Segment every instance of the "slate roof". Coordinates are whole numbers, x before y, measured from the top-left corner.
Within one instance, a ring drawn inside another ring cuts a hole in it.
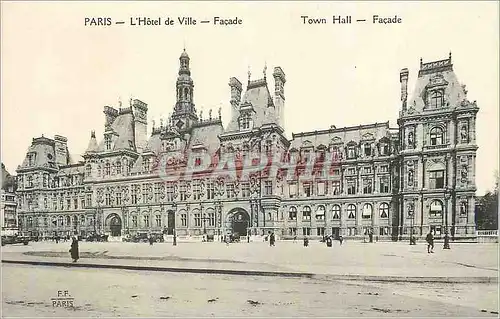
[[[294,134],[289,149],[294,148],[298,150],[302,147],[314,146],[315,148],[321,145],[327,147],[331,144],[341,144],[345,145],[352,141],[358,143],[363,140],[369,140],[373,139],[377,141],[385,137],[390,138],[390,133],[389,122],[379,123],[339,128],[333,128],[326,130],[314,131]]]
[[[128,112],[124,113],[120,113],[114,120],[110,125],[109,131],[111,129],[114,133],[114,144],[113,151],[126,149],[135,151],[134,124],[134,120],[132,112]],[[98,145],[98,152],[105,152],[104,138],[103,138]],[[131,141],[132,147],[130,145],[129,141]]]
[[[34,163],[29,167],[51,167],[55,168],[55,159],[54,140],[41,136],[43,137],[33,138],[33,141],[29,148],[28,147],[27,155],[21,165],[21,168],[28,167],[29,162],[28,155],[30,153],[34,154]]]

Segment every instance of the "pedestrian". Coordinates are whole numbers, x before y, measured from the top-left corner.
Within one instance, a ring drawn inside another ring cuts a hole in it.
[[[294,235],[293,239],[293,243],[295,243],[297,239],[297,235]]]
[[[309,241],[310,240],[306,237],[304,237],[303,243],[304,247],[308,247]]]
[[[150,233],[149,238],[149,244],[152,245],[153,245],[154,239],[152,235]]]
[[[428,244],[427,247],[428,253],[433,253],[434,243],[434,239],[433,235],[431,231],[430,230],[426,237],[426,240]]]
[[[274,233],[272,233],[268,236],[270,236],[269,238],[270,246],[275,246],[275,237]]]
[[[73,262],[76,262],[79,258],[79,248],[78,239],[75,237],[73,237],[72,240],[71,247],[69,251],[73,260]]]
[[[341,245],[342,247],[343,240],[343,236],[339,236],[340,247]]]
[[[332,247],[332,238],[331,236],[327,236],[325,240],[326,242],[327,247]]]

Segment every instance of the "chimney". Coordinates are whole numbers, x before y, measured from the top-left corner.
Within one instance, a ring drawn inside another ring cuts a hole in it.
[[[67,138],[59,135],[55,135],[54,137],[55,145],[55,163],[58,165],[68,165],[68,157],[69,157],[67,145]]]
[[[105,127],[107,127],[111,125],[114,121],[118,115],[118,110],[117,110],[112,107],[108,106],[104,106],[104,110],[103,112],[105,115]]]
[[[274,68],[273,75],[275,82],[275,103],[276,110],[277,124],[283,128],[284,128],[284,108],[285,104],[284,85],[286,81],[285,74],[279,66]]]
[[[242,87],[242,83],[236,78],[235,77],[231,77],[229,81],[229,85],[231,89],[231,97],[230,101],[232,106],[239,104],[241,100]]]
[[[403,68],[400,72],[401,93],[401,100],[403,104],[403,109],[406,109],[407,95],[407,88],[409,72],[407,68]]]

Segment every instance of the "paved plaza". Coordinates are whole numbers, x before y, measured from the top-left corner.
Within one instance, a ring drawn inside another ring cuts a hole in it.
[[[204,243],[157,243],[152,246],[144,243],[101,243],[81,242],[78,266],[87,265],[81,268],[72,267],[68,253],[69,243],[38,242],[27,245],[2,246],[2,261],[49,262],[66,266],[60,267],[4,263],[2,269],[4,317],[44,316],[49,317],[124,316],[203,316],[297,316],[321,316],[325,317],[346,316],[448,316],[457,317],[498,316],[498,244],[452,244],[450,251],[437,244],[433,254],[428,254],[424,243],[413,246],[403,243],[378,242],[372,243],[346,242],[341,247],[337,241],[331,249],[318,242],[311,242],[310,247],[303,247],[301,242],[278,242],[274,248],[263,242],[225,244],[216,242]],[[159,272],[109,269],[95,269],[97,265],[164,267],[191,269],[233,270],[243,275]],[[68,290],[76,300],[73,308],[54,308],[49,301],[60,290]],[[249,270],[282,273],[286,272],[315,274],[309,278],[287,278],[244,275]]]

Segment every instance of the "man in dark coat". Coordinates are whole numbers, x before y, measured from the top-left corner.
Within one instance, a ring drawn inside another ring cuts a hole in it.
[[[430,230],[426,237],[426,240],[428,244],[427,247],[428,253],[433,253],[434,243],[434,239],[433,235],[431,231]]]
[[[71,259],[72,257],[74,263],[75,262],[79,259],[79,248],[78,239],[75,237],[72,238],[71,249],[69,250],[71,254]]]
[[[270,245],[271,246],[275,246],[275,234],[273,233],[271,233],[269,237]]]

